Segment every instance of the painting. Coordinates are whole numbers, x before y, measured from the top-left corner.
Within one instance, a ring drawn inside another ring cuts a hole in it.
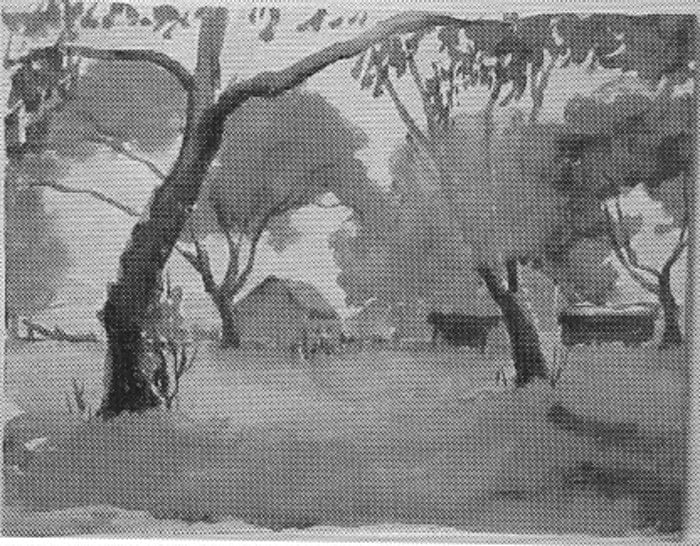
[[[2,536],[9,537],[70,536],[316,540],[524,541],[528,542],[690,540],[700,532],[694,444],[700,375],[691,365],[699,356],[697,276],[697,6],[691,2],[669,5],[583,3],[574,10],[552,3],[505,6],[456,2],[334,3],[111,2],[106,0],[7,0],[2,8],[4,136],[4,268]]]

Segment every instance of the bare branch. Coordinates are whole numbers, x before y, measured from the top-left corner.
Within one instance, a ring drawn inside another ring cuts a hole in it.
[[[232,290],[237,281],[239,270],[239,262],[240,246],[239,242],[235,240],[220,203],[212,199],[211,204],[220,230],[224,233],[227,243],[229,256],[227,268],[222,282],[219,289],[223,293],[223,297],[230,297],[237,293]]]
[[[86,194],[92,197],[110,205],[133,217],[140,217],[140,212],[102,193],[95,190],[77,188],[54,182],[43,182],[33,181],[28,184],[32,187],[46,187],[62,193]]]
[[[432,111],[433,111],[433,107],[423,85],[417,64],[413,55],[409,54],[407,57],[407,63],[414,82],[420,95],[423,106],[425,116],[428,129],[428,133],[432,136],[435,134],[434,119]]]
[[[540,79],[539,83],[536,83],[531,67],[530,77],[531,95],[533,103],[532,109],[530,113],[530,123],[534,123],[536,122],[542,107],[544,99],[544,92],[547,86],[552,71],[556,64],[557,57],[553,55],[547,66],[540,72]]]
[[[202,19],[202,26],[200,32],[207,34],[207,40],[200,40],[197,52],[197,59],[194,76],[196,91],[200,96],[197,100],[197,104],[208,105],[213,103],[216,91],[220,85],[220,52],[223,46],[228,15],[228,10],[224,7],[206,7]]]
[[[34,181],[29,184],[32,187],[45,187],[61,193],[83,194],[88,195],[121,211],[133,217],[141,217],[140,212],[96,190],[77,188],[54,182],[38,182]],[[179,245],[175,245],[176,250],[201,274],[198,264],[192,260],[193,255]]]
[[[80,109],[76,112],[84,123],[90,124],[94,132],[87,140],[94,143],[106,146],[116,153],[140,163],[144,165],[161,180],[164,180],[166,176],[157,166],[157,165],[148,159],[142,157],[130,150],[126,143],[111,134],[101,126],[93,114],[84,110]]]
[[[404,105],[394,87],[390,79],[386,78],[384,85],[388,92],[402,120],[407,127],[410,135],[419,145],[429,150],[430,145],[429,141],[425,135],[420,129]]]
[[[603,209],[605,213],[608,229],[608,233],[611,245],[618,260],[632,278],[646,290],[651,293],[658,295],[659,291],[659,286],[658,282],[659,274],[653,271],[653,276],[656,276],[657,282],[653,282],[646,278],[631,262],[628,255],[626,255],[619,241],[619,237],[617,231],[617,225],[608,208],[604,204]]]
[[[229,256],[227,268],[221,286],[222,291],[226,294],[232,296],[236,294],[238,290],[233,290],[233,288],[237,283],[239,272],[240,250],[240,242],[235,239],[233,234],[231,231],[224,229],[225,238],[226,238]]]
[[[236,280],[229,288],[229,294],[232,296],[238,293],[245,284],[254,266],[258,246],[260,239],[274,217],[284,214],[295,207],[300,205],[300,201],[295,199],[290,195],[289,197],[267,211],[258,224],[251,238],[248,256],[245,267]]]
[[[631,235],[624,227],[622,223],[624,216],[621,206],[620,197],[619,195],[615,199],[617,216],[618,220],[617,225],[621,238],[621,243],[631,265],[637,269],[657,278],[660,276],[660,272],[648,266],[639,263],[634,250],[631,245]]]
[[[681,228],[677,242],[671,254],[664,264],[662,271],[669,271],[678,260],[688,245],[688,241],[687,237],[689,200],[687,184],[684,176],[683,183],[683,205],[684,203],[683,217],[681,223]]]
[[[102,144],[108,147],[114,152],[144,165],[161,180],[164,180],[166,176],[153,162],[146,158],[140,156],[129,149],[124,143],[113,137],[101,133],[89,139],[89,140],[95,143]]]

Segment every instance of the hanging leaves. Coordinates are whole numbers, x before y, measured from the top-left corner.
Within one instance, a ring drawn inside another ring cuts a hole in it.
[[[350,73],[353,79],[358,80],[362,74],[366,55],[368,54],[366,52],[359,55],[358,56],[355,63],[352,68]]]
[[[278,24],[281,18],[281,13],[279,8],[274,7],[269,9],[269,19],[264,29],[260,32],[259,37],[262,41],[268,42],[274,39],[274,29]]]
[[[312,17],[297,26],[297,32],[304,32],[310,28],[317,32],[320,31],[323,22],[328,13],[326,9],[318,9]]]
[[[121,16],[130,27],[138,24],[140,20],[140,16],[137,10],[129,4],[120,2],[116,2],[111,4],[109,12],[103,17],[102,24],[103,28],[109,28],[113,27],[117,18]]]

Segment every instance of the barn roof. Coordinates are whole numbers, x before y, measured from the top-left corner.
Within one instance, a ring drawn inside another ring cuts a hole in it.
[[[239,304],[250,297],[256,294],[260,294],[273,285],[277,285],[287,292],[293,302],[300,308],[308,313],[311,318],[328,319],[338,319],[339,317],[336,311],[313,285],[301,281],[276,277],[277,276],[271,275],[267,277],[246,296]]]

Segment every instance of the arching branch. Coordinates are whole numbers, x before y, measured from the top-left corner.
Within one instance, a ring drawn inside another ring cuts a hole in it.
[[[150,50],[128,49],[102,49],[78,45],[66,45],[61,48],[68,54],[99,60],[114,61],[142,61],[154,64],[166,70],[178,79],[185,91],[189,94],[194,90],[195,84],[194,76],[179,62],[175,60],[163,53]]]
[[[306,57],[286,68],[276,72],[263,72],[250,79],[232,84],[222,93],[216,106],[219,115],[225,116],[251,97],[273,97],[300,84],[309,77],[340,60],[350,59],[362,53],[370,47],[392,35],[417,32],[439,26],[455,26],[460,27],[483,26],[502,27],[505,23],[497,21],[460,19],[452,16],[423,12],[407,12],[389,18],[376,24],[373,28],[345,41],[336,43]]]

